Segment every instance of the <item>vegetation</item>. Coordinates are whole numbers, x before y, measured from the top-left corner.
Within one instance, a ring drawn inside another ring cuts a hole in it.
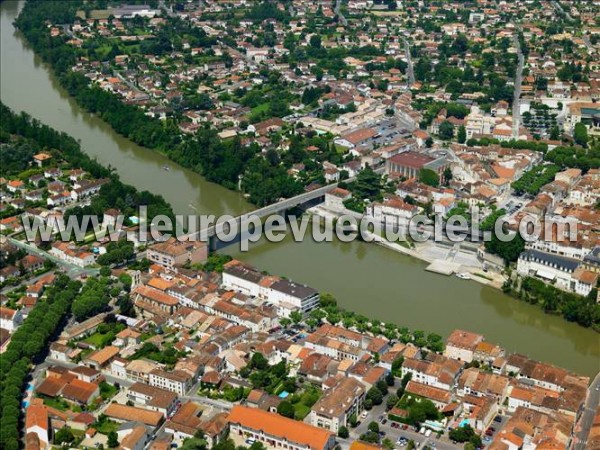
[[[9,344],[0,361],[0,397],[1,401],[0,430],[0,447],[11,450],[20,448],[19,421],[21,410],[21,400],[30,365],[40,362],[44,359],[48,348],[48,344],[60,331],[65,324],[73,300],[76,296],[81,286],[80,282],[72,281],[65,275],[58,275],[54,285],[48,289],[46,300],[37,304],[30,313],[26,321],[14,333]]]
[[[468,442],[472,444],[476,448],[481,448],[482,446],[481,438],[470,425],[466,424],[466,425],[459,427],[455,428],[449,432],[449,438],[457,442],[464,443]]]
[[[518,180],[512,183],[512,187],[515,191],[516,195],[522,195],[526,193],[533,196],[537,194],[543,186],[553,181],[556,173],[560,171],[560,167],[556,165],[548,165],[540,164],[523,174],[523,176]]]
[[[71,167],[81,168],[95,178],[109,178],[111,182],[103,185],[98,195],[92,199],[90,206],[71,208],[65,215],[65,221],[71,214],[80,217],[86,214],[102,217],[104,210],[111,208],[116,208],[126,215],[136,215],[141,204],[147,206],[149,219],[161,214],[174,218],[173,212],[170,207],[162,197],[146,191],[138,192],[134,187],[123,184],[115,173],[104,167],[84,153],[76,140],[67,134],[59,132],[46,125],[42,124],[25,113],[16,114],[5,105],[0,102],[0,132],[3,142],[7,142],[11,139],[10,135],[15,135],[13,141],[13,149],[22,153],[0,151],[3,159],[6,153],[11,153],[11,170],[20,170],[26,162],[31,161],[32,154],[43,150],[49,152],[58,158],[66,160]]]
[[[591,327],[596,331],[600,332],[600,304],[596,303],[597,289],[593,289],[587,297],[583,297],[572,293],[566,292],[535,278],[525,277],[521,281],[519,290],[518,280],[513,283],[508,282],[503,288],[504,291],[517,298],[532,304],[540,306],[544,312],[551,314],[559,314],[569,321],[575,322],[584,327]]]

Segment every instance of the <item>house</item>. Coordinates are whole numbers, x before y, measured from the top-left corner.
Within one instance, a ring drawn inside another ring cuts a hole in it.
[[[147,251],[147,259],[169,269],[173,269],[177,266],[181,266],[189,262],[193,264],[206,262],[208,255],[208,247],[206,243],[198,241],[182,242],[171,236],[167,241],[155,244],[149,247]]]
[[[452,332],[447,341],[445,350],[444,351],[444,356],[461,361],[463,361],[468,363],[473,361],[475,352],[478,344],[484,340],[484,336],[474,333],[457,329]]]
[[[444,170],[450,165],[444,157],[435,158],[431,156],[412,151],[408,151],[393,156],[386,161],[386,174],[395,173],[407,178],[418,178],[421,170],[426,169],[434,171],[442,181],[444,177]]]
[[[367,218],[372,219],[376,225],[380,225],[384,227],[391,227],[395,229],[401,226],[407,226],[413,217],[419,212],[419,208],[406,202],[398,197],[390,197],[381,202],[376,202],[372,203],[366,207],[366,214]]]
[[[12,332],[22,324],[23,320],[23,315],[21,310],[17,310],[11,309],[0,305],[0,328],[6,329],[10,332]]]
[[[349,419],[352,415],[359,416],[363,408],[366,391],[365,386],[359,381],[351,377],[349,378],[344,378],[336,385],[328,390],[313,406],[310,413],[310,424],[317,427],[324,428],[336,434],[341,426],[348,427],[349,423]]]
[[[285,279],[281,279],[271,284],[268,296],[268,300],[274,304],[277,308],[279,313],[284,317],[288,317],[292,311],[297,310],[305,314],[318,307],[320,295],[318,291],[308,286]]]
[[[141,334],[134,330],[130,328],[126,328],[121,331],[115,336],[115,340],[113,341],[113,345],[120,347],[133,346],[139,344],[141,340],[140,341]]]
[[[150,438],[145,426],[140,423],[128,429],[118,431],[118,435],[120,443],[120,449],[127,450],[144,450],[145,447]]]
[[[72,350],[68,345],[62,344],[58,342],[53,342],[50,346],[50,358],[59,361],[65,362],[69,362],[71,358],[69,356]]]
[[[123,405],[116,403],[110,403],[104,412],[106,416],[118,422],[128,422],[134,419],[149,427],[157,428],[163,420],[163,416],[160,412],[129,406]]]
[[[405,395],[409,395],[427,399],[433,402],[436,407],[441,410],[452,402],[452,393],[449,391],[420,383],[411,380],[408,383],[405,390]]]
[[[520,254],[517,264],[517,273],[522,276],[529,276],[541,278],[543,281],[551,282],[557,287],[564,290],[574,292],[584,296],[588,294],[594,286],[592,286],[594,279],[594,274],[588,275],[585,270],[579,268],[581,261],[576,259],[532,249],[528,249]]]
[[[93,352],[84,360],[84,364],[88,366],[97,370],[101,370],[110,364],[111,361],[119,354],[120,350],[118,347],[112,346],[108,346],[101,349]]]
[[[169,415],[174,410],[177,400],[177,394],[168,390],[163,389],[140,382],[137,382],[130,386],[127,392],[127,398],[134,403],[141,405],[148,409],[160,412],[165,415]]]
[[[20,271],[17,267],[9,265],[0,269],[0,282],[3,282],[11,278],[15,278],[19,276],[20,276]]]
[[[31,400],[30,404],[26,411],[25,424],[25,434],[28,442],[30,434],[34,435],[39,444],[38,448],[45,449],[50,447],[50,423],[48,411],[42,399],[35,398]]]
[[[360,128],[362,129],[355,130],[348,133],[343,134],[338,138],[334,140],[334,143],[338,145],[349,149],[353,149],[358,146],[367,144],[372,139],[377,136],[377,131],[373,128]]]
[[[193,378],[190,374],[181,370],[176,370],[169,372],[159,369],[154,369],[149,375],[149,381],[150,386],[158,387],[176,393],[180,395],[184,395],[188,392],[192,385]]]
[[[501,375],[487,373],[475,368],[467,368],[461,375],[458,381],[457,392],[459,396],[473,395],[478,397],[491,396],[500,405],[504,404],[509,388],[509,381],[508,377]]]
[[[348,190],[337,187],[330,191],[325,194],[325,206],[337,209],[344,209],[345,207],[343,202],[351,198],[352,194]]]
[[[33,156],[34,161],[37,165],[40,168],[44,166],[52,157],[51,155],[47,153],[42,152]]]
[[[94,383],[90,383],[76,378],[72,380],[62,389],[61,394],[63,398],[75,404],[82,405],[89,405],[100,393],[98,384]]]
[[[279,447],[291,450],[331,450],[335,445],[335,434],[317,427],[272,413],[244,406],[235,405],[227,418],[230,429],[230,436],[237,445],[244,445],[246,439],[251,438],[270,447]]]
[[[402,377],[411,373],[411,379],[417,382],[447,390],[451,390],[455,385],[462,367],[462,363],[453,359],[440,356],[438,361],[434,361],[426,359],[422,360],[406,357],[403,362],[401,369]]]

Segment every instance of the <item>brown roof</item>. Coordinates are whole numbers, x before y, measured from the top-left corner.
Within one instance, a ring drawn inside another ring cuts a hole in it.
[[[177,397],[175,393],[157,387],[151,386],[145,383],[137,382],[129,387],[129,391],[137,392],[150,398],[148,402],[149,406],[165,409],[171,406],[176,401]]]
[[[129,421],[133,418],[138,421],[151,426],[157,427],[163,419],[163,415],[159,412],[123,405],[115,403],[111,403],[106,409],[104,413],[107,416],[118,420]]]
[[[346,134],[340,137],[355,145],[361,142],[370,138],[374,137],[377,133],[374,129],[370,128],[363,128]]]
[[[120,351],[119,347],[112,346],[108,346],[100,350],[95,351],[86,358],[89,361],[95,362],[101,366],[105,365],[109,361],[117,355]]]
[[[451,400],[451,396],[450,392],[442,389],[420,383],[410,380],[406,387],[406,392],[435,401],[448,404]]]
[[[77,379],[75,379],[68,383],[65,387],[62,392],[62,396],[70,400],[76,401],[82,403],[88,403],[92,396],[98,392],[98,385],[94,383],[91,383]]]
[[[429,163],[435,160],[435,159],[431,157],[423,154],[410,151],[391,156],[390,161],[394,164],[411,168],[420,169]]]

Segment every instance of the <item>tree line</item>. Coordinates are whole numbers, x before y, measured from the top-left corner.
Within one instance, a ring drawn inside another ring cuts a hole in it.
[[[224,141],[219,138],[216,132],[207,126],[194,136],[182,137],[175,121],[171,119],[163,121],[148,116],[139,107],[123,103],[117,96],[103,90],[97,86],[90,86],[89,81],[84,75],[70,70],[77,60],[79,51],[66,44],[66,37],[62,36],[51,38],[48,34],[46,24],[48,20],[54,23],[72,23],[76,10],[81,6],[80,2],[58,1],[50,5],[46,2],[35,0],[26,4],[16,23],[34,49],[54,70],[61,84],[82,107],[102,118],[118,133],[138,144],[161,152],[177,163],[203,175],[209,180],[235,190],[240,178],[246,177],[250,182],[242,183],[242,190],[249,195],[249,200],[260,207],[281,198],[302,192],[302,186],[287,175],[286,168],[282,165],[265,164],[258,145],[243,146],[239,139]],[[269,9],[269,4],[260,7]]]
[[[48,343],[59,334],[65,323],[70,310],[71,304],[77,295],[81,286],[80,282],[71,280],[65,275],[59,275],[53,286],[48,289],[45,301],[38,303],[29,314],[26,320],[14,333],[9,344],[0,361],[0,397],[1,401],[0,426],[0,447],[7,450],[15,450],[20,447],[21,409],[22,398],[31,364],[38,364],[44,359],[48,349]]]

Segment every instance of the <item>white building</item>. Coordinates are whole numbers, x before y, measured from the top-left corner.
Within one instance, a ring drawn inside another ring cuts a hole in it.
[[[23,316],[21,310],[15,310],[5,307],[0,307],[0,327],[12,332],[22,324],[23,320]]]
[[[149,373],[149,385],[170,391],[181,395],[185,395],[192,385],[192,376],[186,372],[180,370],[176,370],[171,372],[167,372],[160,369],[156,369]]]

